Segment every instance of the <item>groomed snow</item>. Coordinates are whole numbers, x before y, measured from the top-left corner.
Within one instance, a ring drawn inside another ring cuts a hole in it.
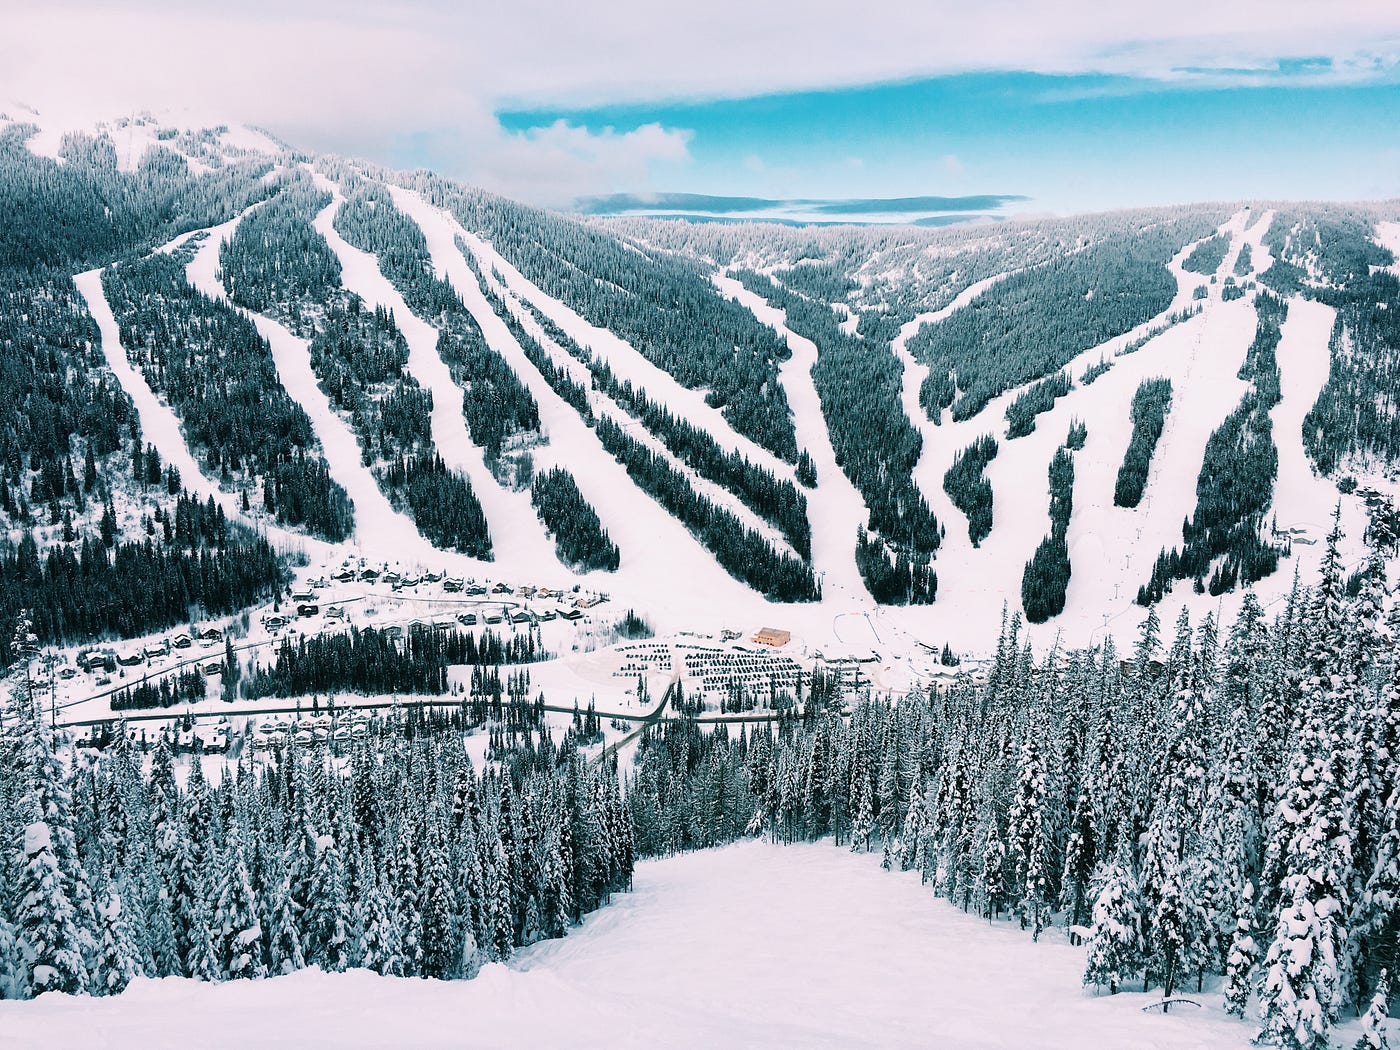
[[[237,495],[222,489],[206,475],[191,451],[173,409],[155,394],[142,373],[132,366],[120,338],[120,330],[102,288],[102,269],[77,274],[73,279],[98,327],[102,351],[108,367],[136,407],[144,440],[157,448],[163,462],[178,469],[184,489],[203,498],[213,497],[230,518],[244,521],[263,532],[273,544],[284,550],[297,550],[323,558],[330,547],[319,540],[270,524],[262,517],[251,518],[243,513]]]
[[[1080,987],[1084,953],[1050,930],[1038,944],[1012,923],[986,923],[932,897],[914,873],[884,873],[873,855],[858,856],[826,844],[783,846],[749,843],[638,865],[634,892],[618,896],[565,938],[521,951],[509,965],[489,964],[474,981],[449,983],[310,971],[267,980],[210,985],[179,979],[141,980],[117,998],[86,999],[50,994],[28,1002],[0,1002],[0,1046],[117,1050],[287,1048],[608,1047],[937,1047],[943,1050],[998,1048],[1176,1050],[1247,1048],[1255,1027],[1224,1015],[1215,992],[1195,996],[1203,1008],[1180,1007],[1170,1016],[1141,1010],[1158,994],[1097,995]]]
[[[442,555],[420,535],[411,518],[393,508],[368,467],[364,466],[357,437],[318,385],[310,359],[309,344],[269,317],[243,309],[230,301],[217,272],[220,247],[235,234],[238,218],[213,229],[187,266],[187,278],[194,287],[248,317],[268,344],[284,390],[307,413],[332,478],[343,487],[354,506],[354,540],[369,555],[391,559],[406,558],[431,563],[442,560]]]
[[[780,366],[779,379],[793,413],[797,444],[811,455],[817,474],[817,486],[805,492],[812,531],[812,563],[822,585],[823,603],[838,614],[874,607],[857,569],[854,548],[857,531],[864,527],[870,515],[863,498],[838,464],[811,373],[818,356],[814,342],[787,329],[785,311],[774,307],[731,277],[720,275],[714,280],[723,295],[747,307],[761,321],[784,337],[792,355]]]

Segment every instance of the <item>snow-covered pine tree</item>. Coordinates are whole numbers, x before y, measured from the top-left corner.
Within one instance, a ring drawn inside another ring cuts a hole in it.
[[[214,904],[211,925],[211,939],[222,980],[265,977],[268,971],[264,954],[264,940],[256,903],[243,855],[242,845],[236,834],[218,858],[218,872],[214,886]]]
[[[1382,969],[1378,977],[1376,987],[1362,1022],[1362,1034],[1352,1050],[1388,1050],[1389,1044],[1385,1029],[1389,1016],[1389,978],[1388,971]]]
[[[1083,983],[1107,988],[1114,995],[1126,981],[1142,971],[1144,964],[1143,926],[1138,885],[1132,873],[1126,850],[1121,848],[1117,856],[1102,869],[1095,881],[1100,887],[1094,901]]]
[[[79,916],[66,891],[49,825],[42,818],[37,799],[31,799],[27,809],[30,819],[22,830],[17,855],[20,868],[16,889],[15,926],[21,968],[19,986],[23,996],[28,997],[51,991],[82,993],[89,989],[89,973],[84,957],[84,938],[79,926]]]
[[[100,995],[118,994],[136,977],[143,975],[144,965],[139,948],[126,917],[123,899],[113,886],[98,898],[99,939],[98,958],[94,974],[93,993]]]
[[[1242,886],[1236,913],[1236,923],[1229,945],[1225,974],[1224,997],[1226,1011],[1238,1017],[1243,1017],[1254,983],[1254,970],[1259,958],[1259,948],[1254,936],[1254,896],[1251,882],[1245,881]]]

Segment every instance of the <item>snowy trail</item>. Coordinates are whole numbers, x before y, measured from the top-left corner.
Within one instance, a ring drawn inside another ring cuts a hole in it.
[[[511,493],[500,485],[487,467],[482,448],[472,440],[462,411],[463,393],[437,350],[438,330],[414,314],[395,287],[382,273],[375,258],[347,243],[334,228],[334,216],[343,201],[336,186],[318,175],[316,184],[334,195],[333,205],[319,213],[312,226],[324,236],[341,264],[343,285],[369,303],[390,309],[409,347],[408,371],[434,398],[430,424],[434,446],[447,465],[467,477],[486,518],[496,560],[566,571],[554,556],[553,547],[544,536],[527,494]],[[449,551],[457,559],[478,569],[488,563]]]
[[[1249,245],[1251,251],[1250,262],[1251,270],[1237,280],[1241,282],[1252,279],[1257,272],[1263,272],[1272,262],[1269,251],[1261,242],[1272,223],[1275,213],[1271,210],[1263,212],[1252,227],[1247,223],[1251,213],[1247,209],[1236,216],[1226,225],[1232,237],[1230,248],[1217,271],[1217,285],[1210,288],[1214,296],[1222,295],[1224,278],[1234,275],[1234,268],[1245,245]]]
[[[812,562],[823,589],[823,604],[831,606],[835,614],[873,608],[873,603],[855,564],[855,539],[857,530],[864,527],[870,516],[863,498],[837,462],[811,372],[818,356],[815,343],[787,329],[785,312],[772,306],[735,279],[719,275],[714,280],[724,295],[744,305],[762,322],[784,336],[792,354],[780,367],[779,378],[793,412],[798,446],[807,450],[817,469],[817,486],[806,492],[809,519],[812,529]]]
[[[52,993],[32,1001],[0,1001],[0,1045],[68,1050],[186,1050],[194,1021],[204,1050],[405,1047],[434,1050],[466,1046],[513,1047],[937,1047],[941,1050],[1128,1048],[1135,1050],[1246,1050],[1256,1025],[1225,1015],[1214,992],[1198,997],[1204,1007],[1165,1016],[1143,1010],[1159,993],[1098,996],[1080,987],[1085,953],[1051,930],[1036,943],[1011,922],[989,923],[932,897],[915,872],[883,872],[877,859],[821,843],[785,847],[752,841],[637,865],[633,892],[618,895],[567,936],[520,950],[510,964],[488,964],[472,982],[384,978],[359,969],[337,974],[308,969],[286,977],[210,984],[180,979],[139,980],[118,997],[80,998]],[[1351,1045],[1352,1032],[1339,1032],[1338,1045]]]
[[[248,311],[231,302],[218,275],[219,247],[233,235],[239,219],[214,228],[186,268],[190,284],[248,317],[269,344],[281,383],[290,397],[307,413],[332,477],[343,487],[354,506],[354,539],[365,552],[393,563],[403,559],[422,564],[437,564],[444,555],[422,537],[411,519],[393,508],[369,468],[363,464],[359,442],[350,427],[337,412],[319,386],[310,360],[309,343],[266,316]]]
[[[561,302],[553,298],[524,276],[490,244],[459,226],[452,222],[469,246],[483,271],[497,270],[516,298],[533,305],[582,347],[595,353],[606,362],[619,381],[629,381],[655,402],[664,406],[674,414],[709,434],[722,449],[739,453],[752,462],[787,480],[794,480],[795,468],[749,438],[737,432],[721,412],[705,402],[705,391],[683,387],[672,375],[650,361],[626,341],[609,330],[595,327]],[[389,186],[397,202],[402,190]]]
[[[1180,521],[1195,505],[1194,484],[1207,436],[1235,405],[1245,386],[1233,377],[1253,332],[1253,311],[1243,300],[1223,305],[1214,299],[1206,312],[1156,335],[1135,353],[1117,359],[1116,352],[1162,325],[1169,314],[1189,308],[1199,277],[1183,272],[1182,264],[1196,244],[1185,245],[1168,264],[1178,290],[1166,309],[1128,332],[1081,352],[1065,366],[1074,378],[1101,359],[1114,359],[1114,367],[1089,386],[1078,386],[1037,419],[1035,431],[1019,439],[1005,440],[1005,410],[1027,386],[1003,392],[970,420],[953,421],[949,412],[936,427],[919,406],[918,391],[927,370],[908,353],[907,340],[922,326],[973,300],[1005,274],[971,286],[943,309],[903,327],[895,351],[905,368],[902,399],[907,414],[925,440],[913,478],[948,531],[935,563],[941,595],[954,596],[959,615],[984,624],[997,621],[1003,600],[1018,609],[1023,567],[1050,528],[1047,468],[1075,418],[1089,421],[1087,447],[1075,455],[1074,515],[1069,534],[1072,575],[1066,613],[1043,626],[1042,631],[1066,630],[1082,638],[1101,625],[1102,611],[1129,612],[1138,585],[1145,580],[1162,541],[1179,542]],[[1132,396],[1143,377],[1168,374],[1194,416],[1177,441],[1164,434],[1159,458],[1171,447],[1171,465],[1154,462],[1154,469],[1177,482],[1158,501],[1159,514],[1143,514],[1139,520],[1110,521],[1111,515],[1133,513],[1112,507],[1113,483],[1131,432],[1128,414]],[[1000,451],[984,473],[993,488],[993,530],[978,548],[971,546],[966,519],[942,490],[943,477],[958,452],[983,435],[996,437]],[[1240,212],[1221,228],[1242,231],[1246,213]],[[1203,338],[1214,350],[1202,355]],[[1201,356],[1211,361],[1196,368]]]
[[[795,558],[800,558],[786,537],[774,526],[743,503],[734,492],[704,477],[669,450],[662,439],[650,432],[641,422],[614,399],[600,390],[591,390],[592,376],[588,369],[554,341],[509,288],[494,280],[489,271],[483,271],[490,291],[501,298],[512,315],[541,346],[555,366],[562,369],[577,383],[589,390],[591,407],[596,414],[605,415],[628,431],[629,435],[659,459],[686,478],[697,492],[712,503],[725,509],[749,529],[761,536],[777,551]],[[514,361],[518,342],[507,329],[511,344],[510,360]],[[535,370],[521,349],[519,359],[530,372]]]
[[[907,418],[922,437],[920,463],[915,467],[914,478],[938,520],[951,530],[959,523],[966,529],[966,517],[953,504],[942,487],[942,474],[935,478],[921,468],[933,449],[947,442],[949,431],[947,426],[934,424],[920,402],[921,387],[929,372],[929,368],[917,360],[907,349],[908,342],[925,324],[938,323],[955,311],[967,305],[1010,274],[1005,272],[977,282],[964,289],[947,305],[938,310],[920,314],[902,326],[891,346],[892,351],[903,367],[901,400]]]
[[[1277,353],[1282,400],[1270,411],[1278,454],[1278,472],[1272,510],[1280,530],[1301,529],[1311,544],[1294,541],[1293,552],[1304,580],[1312,578],[1321,563],[1338,493],[1335,484],[1317,473],[1302,441],[1302,422],[1326,384],[1330,369],[1330,340],[1336,310],[1313,300],[1293,296],[1288,302],[1288,316],[1283,325]],[[1361,540],[1369,523],[1362,503],[1356,497],[1342,497],[1345,558],[1358,559],[1364,554]]]
[[[515,371],[535,399],[550,443],[536,456],[542,468],[556,461],[568,468],[618,546],[623,560],[617,573],[606,575],[611,589],[647,602],[646,608],[693,618],[718,608],[753,611],[765,604],[763,598],[727,574],[688,530],[633,483],[623,467],[604,450],[596,435],[532,366],[512,334],[487,301],[454,240],[462,231],[454,219],[413,193],[390,186],[396,206],[422,228],[436,270],[445,275],[482,328],[489,343]]]
[[[272,524],[265,518],[245,514],[236,495],[224,490],[208,477],[190,449],[174,410],[155,393],[139,370],[133,367],[121,342],[119,326],[105,297],[102,285],[102,268],[76,275],[73,279],[99,329],[102,350],[108,366],[137,409],[143,438],[157,449],[163,462],[179,470],[182,485],[190,492],[204,498],[212,497],[230,519],[239,520],[261,532],[278,548],[287,551],[300,550],[317,557],[325,557],[331,548],[324,541]]]

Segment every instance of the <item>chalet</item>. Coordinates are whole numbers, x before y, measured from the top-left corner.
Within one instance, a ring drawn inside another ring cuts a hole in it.
[[[585,613],[580,609],[575,607],[562,611],[560,615],[562,619],[573,622],[583,619]]]
[[[527,624],[531,621],[531,617],[529,613],[523,610],[517,610],[511,617],[512,623],[517,624]]]
[[[71,666],[66,665],[59,668],[57,672],[59,678],[63,680],[70,680],[76,676],[77,670]]]
[[[735,641],[741,637],[741,632],[730,629],[722,629],[720,635],[721,642]]]
[[[483,618],[486,624],[491,625],[500,624],[503,618],[501,613],[495,612],[486,612]]]
[[[297,614],[302,617],[309,617],[319,614],[319,606],[312,602],[308,602],[297,605]]]
[[[477,623],[477,615],[474,613],[458,613],[457,618],[458,622],[465,626],[475,626]]]
[[[396,640],[402,638],[403,634],[403,628],[398,625],[391,625],[383,629],[383,634],[387,639]]]
[[[448,593],[458,593],[462,591],[465,583],[459,578],[447,578],[442,581],[443,590]]]
[[[355,570],[347,568],[336,574],[331,579],[342,583],[355,581],[358,575]]]
[[[274,631],[279,630],[287,626],[291,622],[288,617],[280,615],[265,616],[262,621],[265,628],[270,631]]]
[[[752,637],[752,641],[757,644],[770,646],[776,648],[786,645],[791,639],[791,632],[783,629],[765,627]]]
[[[404,575],[398,580],[398,585],[402,587],[415,587],[421,582],[421,578],[416,575]]]
[[[128,667],[140,665],[145,662],[145,657],[141,652],[137,651],[132,653],[120,654],[116,657],[116,661],[119,665]]]
[[[167,641],[151,642],[144,646],[143,651],[145,656],[149,659],[153,659],[165,656],[169,654],[169,647]]]
[[[468,596],[477,597],[486,595],[487,591],[486,587],[480,584],[471,583],[464,588],[463,593]]]
[[[224,665],[222,661],[215,660],[209,661],[202,665],[201,669],[203,674],[207,676],[219,675],[223,673]]]
[[[535,597],[538,591],[537,587],[533,585],[523,585],[520,589],[520,594],[527,599]]]
[[[365,582],[374,582],[379,580],[380,574],[378,570],[368,567],[366,567],[359,572],[358,579]]]
[[[423,583],[436,583],[440,581],[444,578],[444,573],[437,571],[427,571],[422,574]]]
[[[202,641],[218,641],[223,640],[223,632],[220,628],[212,626],[208,626],[201,629],[197,632],[196,637]]]
[[[455,625],[450,621],[438,621],[433,624],[434,629],[439,632],[445,632],[455,630]]]
[[[107,648],[94,648],[80,654],[77,660],[79,666],[89,671],[104,668],[110,671],[115,669],[117,659],[114,650]]]
[[[547,622],[555,620],[558,616],[557,612],[552,609],[546,609],[540,614],[539,619],[542,621]]]
[[[315,602],[315,592],[308,590],[292,592],[291,601],[298,604]]]
[[[501,595],[513,594],[512,587],[503,582],[497,584],[492,588],[490,593]]]
[[[175,636],[171,641],[171,645],[177,649],[187,649],[191,647],[192,641],[189,635],[181,633]]]

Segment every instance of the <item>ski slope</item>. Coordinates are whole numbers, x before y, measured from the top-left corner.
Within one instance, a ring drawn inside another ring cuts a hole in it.
[[[169,404],[158,397],[141,372],[132,366],[121,340],[119,328],[102,288],[102,269],[97,269],[74,276],[73,281],[98,327],[102,351],[108,367],[134,404],[140,421],[143,440],[155,447],[163,462],[177,468],[184,489],[203,498],[213,498],[231,520],[241,521],[263,532],[274,547],[287,552],[304,552],[312,556],[324,557],[329,548],[322,540],[275,525],[264,515],[253,516],[242,511],[240,499],[233,493],[222,489],[208,476],[189,448],[178,418]]]
[[[391,187],[395,205],[422,228],[436,271],[450,282],[481,327],[489,343],[512,366],[536,400],[549,445],[537,451],[537,466],[544,469],[554,461],[568,468],[622,553],[620,570],[607,576],[609,589],[668,619],[679,616],[681,623],[718,612],[755,615],[767,602],[760,596],[728,575],[680,523],[633,484],[625,469],[604,450],[596,435],[531,365],[504,322],[495,315],[455,242],[463,231],[451,216],[409,191]]]
[[[818,354],[814,342],[787,329],[785,311],[774,307],[730,276],[718,275],[715,280],[723,295],[749,308],[758,319],[778,332],[786,341],[792,354],[779,368],[779,378],[792,411],[798,446],[806,450],[816,466],[817,486],[806,492],[812,535],[813,566],[823,587],[823,601],[838,614],[873,608],[874,604],[864,585],[855,562],[855,535],[867,522],[870,514],[863,498],[838,464],[811,373]]]
[[[651,362],[625,340],[608,330],[592,325],[566,305],[546,293],[526,278],[485,240],[457,225],[456,229],[476,257],[483,272],[497,271],[513,294],[522,301],[533,305],[577,343],[605,361],[618,381],[630,381],[634,388],[640,388],[652,400],[711,436],[721,448],[738,453],[782,478],[792,481],[795,468],[734,429],[721,411],[706,403],[706,390],[685,388],[672,375]],[[393,190],[397,202],[399,190]]]
[[[554,558],[552,547],[544,545],[533,508],[502,487],[485,463],[484,450],[472,440],[463,412],[463,393],[437,350],[438,330],[412,312],[390,281],[384,276],[375,257],[348,244],[334,228],[334,215],[343,202],[338,186],[317,175],[317,185],[333,194],[333,203],[317,216],[312,226],[325,237],[342,266],[342,284],[372,306],[383,306],[391,312],[409,347],[408,371],[433,398],[430,426],[434,446],[447,465],[467,477],[486,518],[496,559],[535,563],[540,568],[548,566],[551,573],[564,571]],[[487,564],[461,554],[454,558],[479,570]]]
[[[241,217],[213,229],[187,266],[187,280],[198,290],[248,317],[268,344],[283,388],[308,416],[332,478],[342,486],[354,506],[354,543],[369,555],[391,561],[405,560],[428,565],[443,559],[441,553],[426,541],[408,516],[394,509],[368,467],[364,465],[358,439],[319,386],[310,359],[309,343],[269,317],[242,308],[230,301],[218,273],[219,250],[233,236]]]
[[[0,1047],[44,1047],[48,1050],[212,1050],[412,1047],[416,1050],[455,1047],[798,1047],[827,1048],[924,1046],[950,1050],[1006,1048],[1140,1050],[1245,1050],[1256,1026],[1225,1016],[1212,990],[1191,997],[1204,1005],[1166,1015],[1142,1010],[1157,994],[1098,995],[1079,986],[1085,949],[1071,946],[1053,929],[1036,944],[1012,922],[988,923],[933,898],[914,873],[885,873],[872,855],[856,855],[826,843],[783,846],[749,842],[637,865],[634,891],[618,896],[566,937],[521,950],[508,965],[490,964],[471,982],[383,978],[360,970],[330,975],[312,970],[266,980],[206,984],[180,979],[142,980],[116,998],[80,999],[53,993],[28,1002],[0,1002]],[[1356,1033],[1343,1028],[1338,1045],[1350,1045]]]
[[[592,388],[592,374],[588,368],[559,345],[520,302],[517,296],[488,270],[482,270],[483,276],[490,291],[500,298],[515,319],[539,344],[554,366],[562,370],[575,382],[589,391],[589,405],[595,415],[608,417],[659,460],[687,479],[696,492],[711,503],[726,510],[746,527],[766,540],[778,552],[795,558],[799,557],[788,540],[777,528],[750,508],[728,489],[704,477],[671,451],[664,442],[608,393]],[[513,333],[506,329],[508,340],[505,344],[505,356],[528,375],[537,371],[525,355]]]

